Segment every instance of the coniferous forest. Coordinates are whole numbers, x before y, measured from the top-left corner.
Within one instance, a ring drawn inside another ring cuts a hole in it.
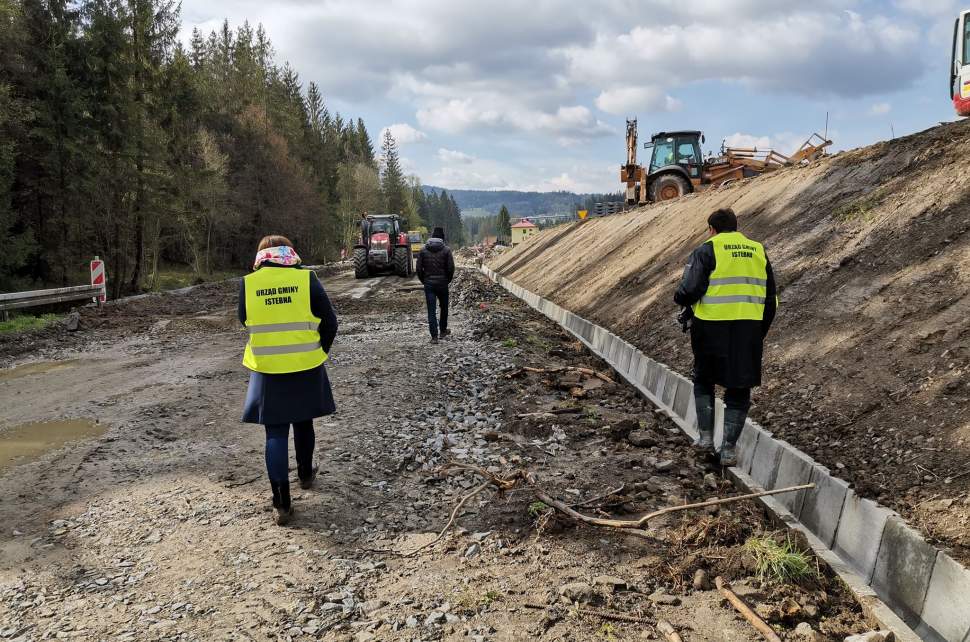
[[[302,83],[296,70],[276,59],[270,38],[261,27],[224,25],[208,35],[195,30],[188,45],[179,41],[180,20],[177,3],[171,0],[0,0],[0,239],[0,290],[83,283],[85,262],[96,254],[107,260],[110,296],[156,288],[165,266],[180,266],[202,280],[217,270],[243,270],[251,263],[258,238],[271,232],[290,236],[307,263],[334,259],[353,242],[359,212],[401,212],[410,227],[443,225],[456,246],[462,238],[460,210],[446,194],[426,196],[415,177],[403,176],[395,142],[388,131],[377,150],[363,121],[329,111],[321,87]]]

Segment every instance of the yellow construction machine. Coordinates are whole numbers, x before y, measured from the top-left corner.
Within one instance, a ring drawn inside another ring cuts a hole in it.
[[[720,155],[703,158],[701,147],[705,136],[699,131],[657,132],[644,147],[652,150],[650,164],[645,167],[637,163],[637,120],[627,120],[627,163],[620,168],[620,180],[626,185],[626,203],[631,205],[675,199],[693,192],[721,185],[729,181],[756,176],[785,166],[801,164],[819,158],[833,142],[815,133],[790,157],[771,149],[722,147]]]

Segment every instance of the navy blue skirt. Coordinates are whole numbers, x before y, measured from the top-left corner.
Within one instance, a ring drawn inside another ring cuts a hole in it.
[[[324,364],[312,369],[295,373],[279,374],[270,374],[251,372],[242,422],[262,424],[289,424],[332,414],[336,409],[329,379]]]

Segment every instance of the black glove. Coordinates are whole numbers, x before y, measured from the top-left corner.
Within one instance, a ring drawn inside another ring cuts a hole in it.
[[[676,318],[681,326],[682,332],[687,332],[691,328],[693,316],[693,311],[691,307],[684,306]]]

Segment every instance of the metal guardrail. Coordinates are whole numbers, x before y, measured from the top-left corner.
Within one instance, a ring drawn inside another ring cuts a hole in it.
[[[12,293],[0,294],[0,312],[5,312],[10,310],[64,302],[88,299],[96,299],[105,292],[103,285],[85,285],[80,286]]]

